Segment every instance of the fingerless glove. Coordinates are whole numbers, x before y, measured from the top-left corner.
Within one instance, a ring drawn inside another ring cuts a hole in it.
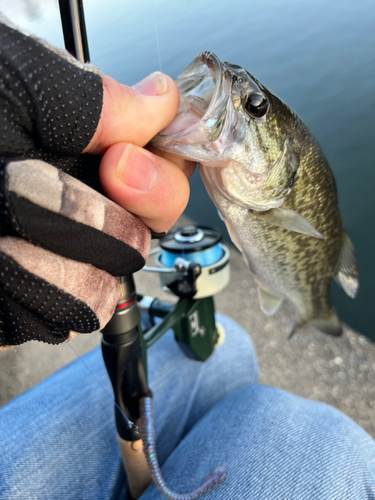
[[[10,25],[2,23],[0,27],[0,315],[0,348],[17,345],[29,340],[38,340],[54,344],[62,343],[74,332],[87,333],[100,329],[110,320],[119,296],[119,286],[115,277],[133,273],[143,267],[148,254],[151,231],[137,218],[106,198],[99,183],[98,170],[101,157],[81,153],[89,143],[96,130],[101,115],[103,92],[101,76],[96,68],[79,63],[66,52],[50,47],[46,43],[23,34]]]

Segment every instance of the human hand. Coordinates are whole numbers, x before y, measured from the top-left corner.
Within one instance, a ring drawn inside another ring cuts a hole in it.
[[[160,152],[156,155],[156,150],[148,151],[143,148],[155,135],[169,124],[177,113],[179,102],[178,90],[172,79],[162,73],[156,72],[131,88],[121,85],[110,77],[103,76],[103,108],[98,127],[91,141],[84,151],[85,153],[104,154],[100,167],[100,181],[107,195],[118,204],[137,216],[156,233],[164,232],[172,226],[185,208],[189,195],[189,185],[187,179],[193,172],[195,164]]]
[[[0,349],[34,339],[57,344],[79,332],[83,333],[101,329],[111,317],[119,296],[119,286],[115,277],[135,272],[143,266],[149,249],[150,233],[148,226],[155,232],[164,231],[177,219],[187,200],[188,184],[183,171],[190,173],[193,167],[179,162],[179,166],[151,152],[139,149],[173,118],[178,106],[178,96],[174,83],[166,76],[166,90],[161,94],[159,84],[164,88],[163,77],[130,90],[107,77],[102,78],[95,69],[87,69],[66,55],[61,58],[44,44],[26,37],[13,28],[0,24],[1,68],[7,73],[10,59],[18,61],[6,75],[8,85],[0,89],[0,121],[3,126],[3,137],[0,143],[0,317]],[[113,202],[100,193],[98,169],[101,160],[100,171],[104,187]],[[154,175],[150,182],[145,182],[149,169]],[[133,187],[136,179],[144,184]]]

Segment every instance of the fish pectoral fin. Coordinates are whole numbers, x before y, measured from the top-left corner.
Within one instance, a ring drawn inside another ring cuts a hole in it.
[[[323,239],[323,235],[319,232],[303,217],[292,210],[284,207],[271,209],[265,212],[257,212],[252,209],[251,213],[265,222],[271,225],[279,226],[290,230],[296,232],[308,235],[316,238]]]
[[[267,316],[271,316],[275,314],[279,308],[281,304],[283,299],[279,297],[272,294],[263,288],[258,285],[257,288],[261,311]]]
[[[308,325],[313,326],[322,332],[329,335],[337,337],[342,335],[342,327],[339,320],[335,310],[332,306],[329,311],[325,314],[313,319],[309,321],[304,321],[296,322],[293,327],[291,332],[288,337],[289,340],[293,335],[301,330]]]
[[[354,299],[358,291],[359,283],[358,273],[355,254],[353,245],[345,230],[343,232],[342,245],[338,261],[332,274],[335,280],[350,298]]]

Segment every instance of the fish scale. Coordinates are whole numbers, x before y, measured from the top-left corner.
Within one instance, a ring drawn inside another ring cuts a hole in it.
[[[342,329],[329,298],[331,275],[350,297],[354,298],[358,288],[358,276],[353,246],[343,227],[339,212],[335,180],[328,163],[316,139],[296,113],[242,67],[222,62],[211,52],[202,52],[181,74],[177,80],[182,104],[176,120],[151,141],[157,148],[174,153],[186,159],[198,161],[201,175],[209,196],[222,216],[232,240],[242,253],[257,283],[261,309],[268,315],[274,314],[284,298],[292,303],[297,312],[293,333],[310,324],[331,335],[340,335]],[[207,76],[199,79],[199,86],[184,85],[185,79],[192,79],[194,74]],[[200,94],[199,88],[204,88],[204,94]]]

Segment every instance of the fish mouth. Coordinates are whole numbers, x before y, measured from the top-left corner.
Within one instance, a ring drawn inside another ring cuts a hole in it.
[[[222,64],[217,56],[211,52],[205,51],[199,54],[185,69],[178,77],[176,81],[180,96],[180,105],[175,119],[152,140],[155,145],[162,144],[165,136],[168,136],[168,142],[173,141],[189,134],[194,129],[200,129],[201,132],[206,132],[207,138],[211,141],[215,139],[215,127],[220,119],[220,113],[225,107],[229,94],[224,87],[225,83],[228,79]]]

